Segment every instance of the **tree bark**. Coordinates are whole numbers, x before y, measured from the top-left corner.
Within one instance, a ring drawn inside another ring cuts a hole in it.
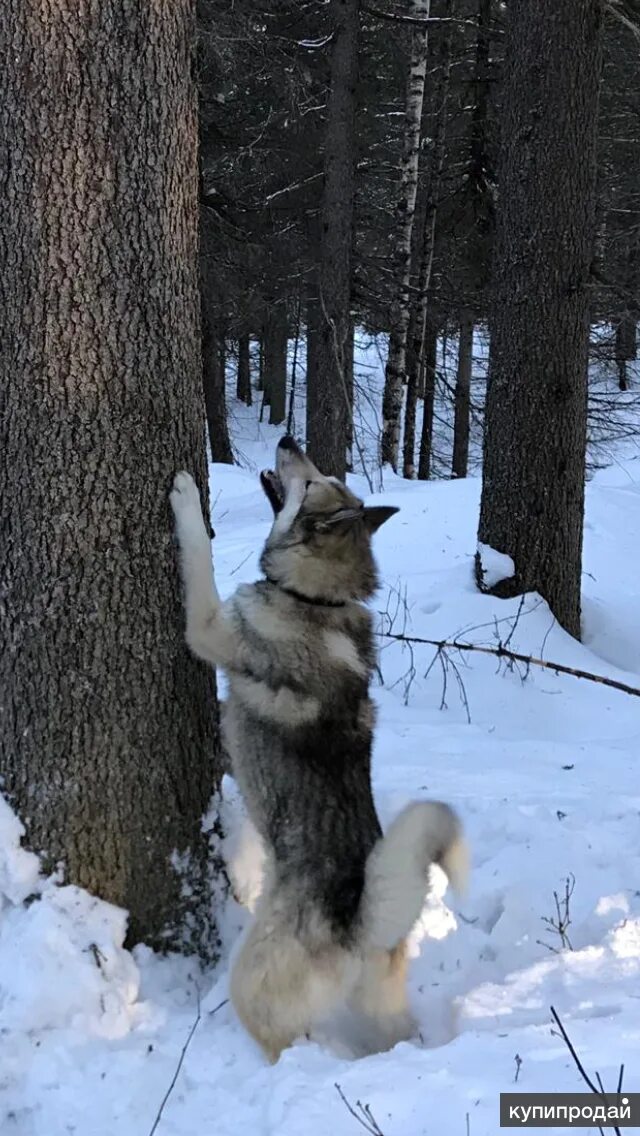
[[[427,316],[422,357],[422,372],[421,383],[424,401],[423,410],[423,419],[420,442],[418,472],[418,478],[422,480],[429,479],[431,474],[432,454],[432,442],[435,400],[437,351],[438,329],[435,321]]]
[[[454,430],[452,468],[452,477],[457,478],[466,478],[468,470],[469,434],[470,430],[470,401],[473,353],[474,313],[466,308],[462,314],[460,324],[456,381],[454,401]]]
[[[358,80],[358,56],[360,32],[360,0],[331,0],[331,16],[333,27],[333,45],[324,157],[324,180],[321,221],[315,366],[309,369],[307,389],[307,444],[309,455],[321,472],[345,479],[351,402],[347,376],[349,347],[353,236],[356,154],[355,116]]]
[[[593,251],[595,208],[595,150],[601,58],[602,6],[598,0],[513,0],[509,7],[503,105],[503,132],[489,379],[485,417],[484,472],[478,540],[513,558],[515,577],[496,585],[495,594],[510,595],[537,590],[544,596],[560,623],[574,636],[580,636],[580,597],[585,468],[590,265]],[[478,583],[483,587],[481,556],[477,557]]]
[[[237,398],[248,406],[252,405],[251,373],[250,362],[250,340],[248,335],[240,335],[238,342]]]
[[[397,471],[399,454],[407,337],[410,315],[411,250],[418,181],[421,129],[428,49],[427,21],[430,11],[430,0],[412,0],[409,15],[413,19],[424,21],[422,27],[415,26],[412,37],[405,111],[405,130],[399,194],[396,209],[397,227],[395,276],[396,295],[392,306],[388,356],[385,371],[382,417],[381,461]]]
[[[3,167],[3,209],[0,215],[0,450],[0,771],[4,792],[27,826],[27,840],[50,867],[62,861],[68,880],[130,911],[129,939],[170,947],[186,944],[186,915],[191,925],[191,945],[216,946],[201,819],[220,776],[214,674],[186,652],[168,494],[176,469],[190,468],[207,494],[198,307],[198,186],[196,93],[192,79],[195,5],[187,0],[165,6],[122,4],[113,0],[42,0],[36,9],[20,0],[5,0],[0,11],[0,133],[10,160]]]

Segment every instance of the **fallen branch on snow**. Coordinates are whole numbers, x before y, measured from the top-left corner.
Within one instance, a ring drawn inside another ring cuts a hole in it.
[[[600,1098],[607,1104],[607,1095],[604,1089],[600,1075],[596,1071],[596,1078],[600,1087],[596,1087],[586,1071],[575,1049],[555,1008],[551,1005],[550,1010],[556,1024],[581,1076],[593,1094]],[[621,1096],[624,1073],[624,1065],[621,1063],[616,1091],[617,1096]],[[613,1130],[616,1136],[621,1136],[621,1129],[617,1126],[613,1126]],[[603,1128],[599,1127],[598,1131],[604,1136]]]
[[[360,1125],[372,1136],[384,1136],[384,1135],[371,1111],[370,1106],[357,1101],[355,1107],[348,1100],[338,1083],[335,1083],[335,1087],[343,1103],[349,1112]]]
[[[422,644],[435,647],[439,654],[448,650],[457,650],[463,652],[477,652],[524,664],[528,667],[535,666],[552,671],[557,674],[565,674],[578,678],[585,679],[640,698],[640,689],[611,678],[513,651],[500,643],[495,646],[478,645],[454,640],[435,640],[410,636],[401,633],[381,632],[377,633],[383,638],[410,644]]]

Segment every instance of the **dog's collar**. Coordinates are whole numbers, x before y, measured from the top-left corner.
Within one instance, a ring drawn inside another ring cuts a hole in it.
[[[308,596],[292,588],[286,587],[272,578],[265,576],[266,582],[295,599],[301,602],[314,606],[334,608],[340,608],[346,606],[345,601],[332,600]]]

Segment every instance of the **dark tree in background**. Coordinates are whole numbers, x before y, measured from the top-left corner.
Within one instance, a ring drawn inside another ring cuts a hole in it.
[[[513,558],[516,576],[497,585],[499,595],[539,590],[560,622],[573,636],[580,637],[580,596],[584,498],[591,265],[593,256],[596,189],[596,150],[603,16],[601,0],[512,0],[509,5],[502,115],[502,144],[489,381],[487,399],[479,541]],[[482,558],[478,557],[478,579],[483,587]]]
[[[0,772],[4,791],[27,826],[27,842],[53,865],[62,860],[69,880],[131,911],[130,938],[165,946],[185,942],[184,882],[173,854],[189,865],[191,944],[214,944],[201,820],[219,776],[214,676],[186,652],[168,495],[176,468],[191,468],[206,492],[198,285],[198,186],[196,93],[193,79],[194,5],[188,0],[158,6],[63,0],[39,5],[37,20],[23,0],[6,0],[0,10],[0,133],[11,160],[3,164],[0,227],[0,399]]]
[[[360,19],[360,0],[331,0],[330,14],[333,40],[324,155],[324,179],[319,234],[318,265],[315,301],[312,306],[314,360],[307,388],[307,439],[310,456],[321,471],[343,479],[347,468],[347,450],[352,414],[352,366],[350,362],[352,267],[356,149],[355,117],[357,96]]]

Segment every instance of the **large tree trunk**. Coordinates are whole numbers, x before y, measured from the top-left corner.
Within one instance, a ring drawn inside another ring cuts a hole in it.
[[[215,946],[201,822],[219,774],[214,675],[186,651],[168,495],[176,469],[191,468],[206,495],[198,288],[198,188],[196,95],[192,79],[195,4],[188,0],[160,6],[46,0],[35,9],[21,0],[5,0],[0,10],[0,132],[9,161],[3,164],[3,207],[0,217],[0,451],[0,771],[4,791],[26,824],[28,842],[51,866],[63,862],[67,879],[131,911],[130,938],[168,947],[183,942],[186,904],[193,935]]]
[[[468,470],[468,458],[470,425],[471,387],[473,351],[474,316],[471,310],[465,309],[462,314],[460,323],[456,380],[454,403],[454,429],[452,467],[452,477],[457,478],[466,478]]]
[[[430,13],[430,0],[412,0],[409,13],[411,18],[422,22],[422,26],[415,25],[412,38],[405,109],[405,130],[399,194],[396,208],[397,230],[395,241],[395,282],[396,294],[392,304],[388,355],[385,374],[382,414],[381,462],[389,463],[395,472],[398,467],[407,340],[410,313],[411,250],[418,181],[422,113],[428,51],[427,21]]]
[[[484,473],[478,540],[514,559],[515,576],[494,586],[496,594],[511,595],[537,590],[546,598],[560,623],[577,638],[580,633],[580,597],[585,468],[590,265],[593,249],[595,204],[595,150],[601,57],[602,4],[597,0],[512,0],[509,7],[503,110],[502,156],[489,379],[485,421]],[[483,587],[482,556],[477,557],[479,584]]]
[[[318,281],[318,303],[315,309],[316,325],[315,362],[308,372],[307,395],[307,446],[310,457],[322,472],[343,479],[346,472],[351,401],[348,376],[353,233],[356,155],[355,115],[358,79],[358,56],[360,25],[359,0],[331,0],[331,16],[333,27],[333,45],[324,160],[324,182],[321,221]]]

